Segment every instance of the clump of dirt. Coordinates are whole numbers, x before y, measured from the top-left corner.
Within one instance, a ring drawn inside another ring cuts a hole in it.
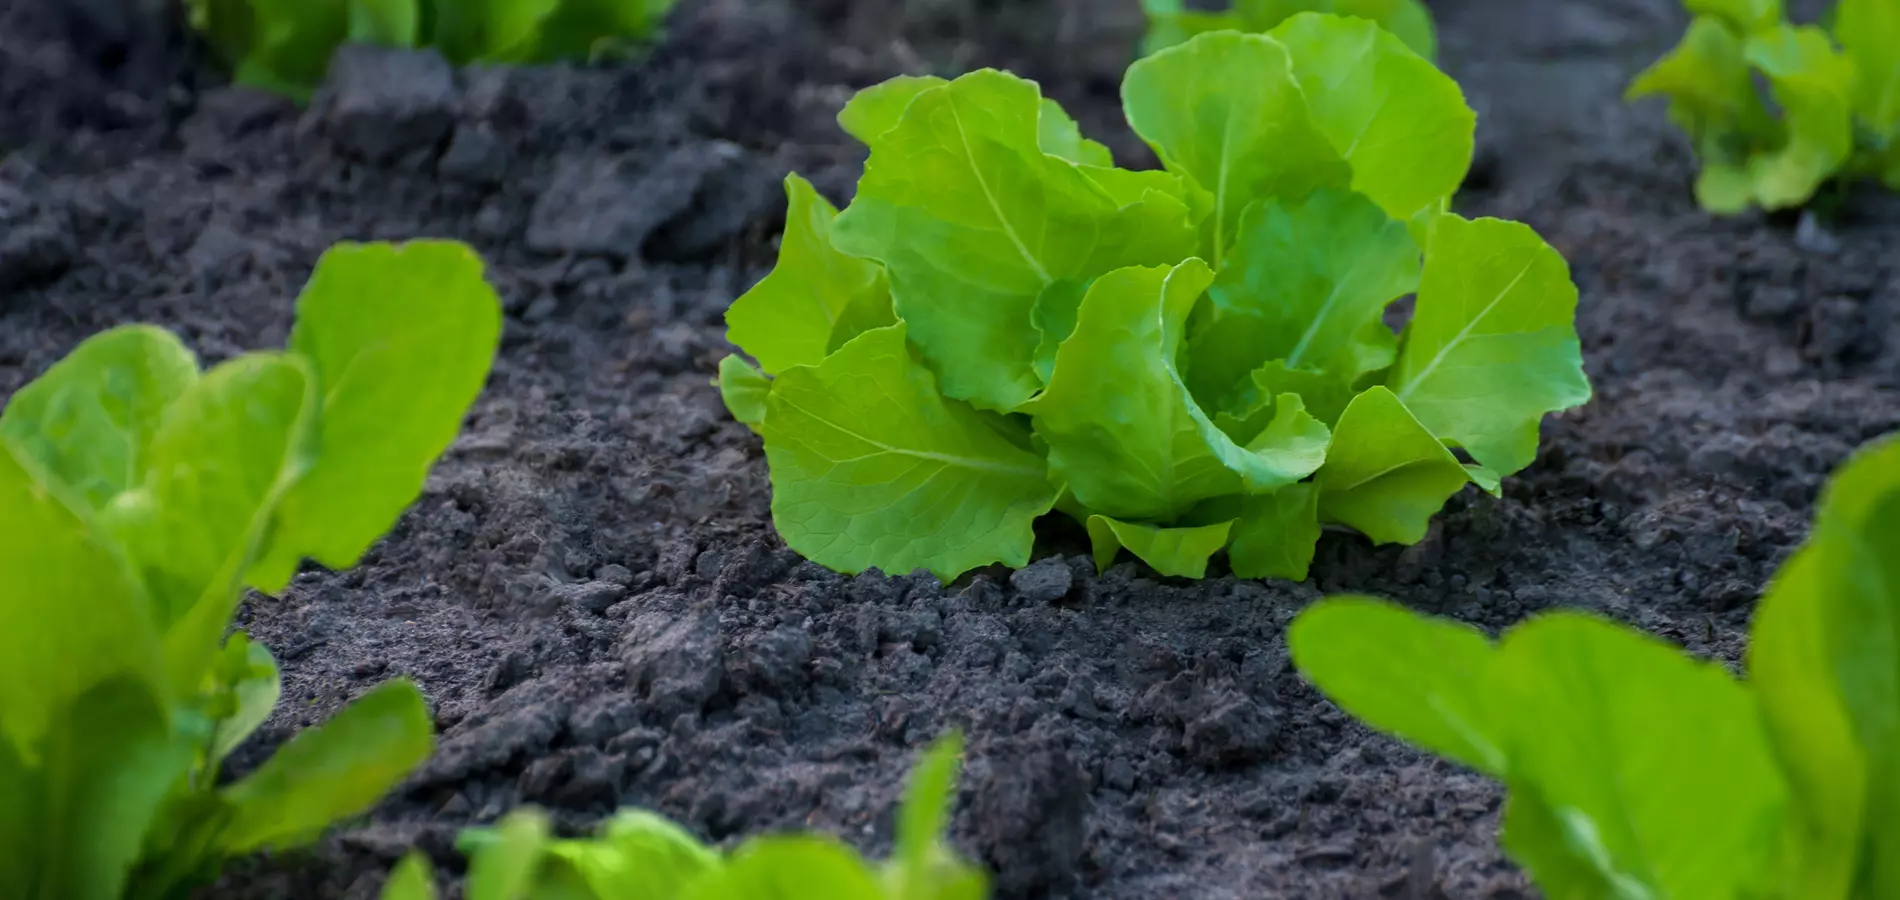
[[[727,416],[709,379],[724,344],[722,310],[771,265],[783,173],[796,168],[837,201],[847,201],[864,157],[830,119],[853,90],[892,74],[1002,65],[1038,78],[1127,164],[1149,159],[1121,121],[1116,89],[1141,25],[1134,2],[686,2],[652,57],[617,69],[452,70],[424,54],[352,51],[310,109],[219,82],[170,26],[113,43],[53,0],[20,0],[0,41],[0,140],[17,149],[0,167],[0,392],[11,392],[95,330],[135,319],[167,324],[211,360],[282,341],[297,288],[324,246],[344,239],[461,238],[481,251],[510,314],[493,381],[409,516],[354,571],[306,571],[281,598],[251,598],[240,623],[278,654],[285,702],[233,765],[239,773],[382,678],[415,677],[433,700],[441,749],[403,790],[314,849],[246,862],[207,897],[372,897],[397,856],[416,845],[456,872],[455,832],[531,802],[579,830],[621,805],[651,806],[715,841],[776,829],[818,827],[881,853],[908,764],[944,728],[963,728],[970,746],[953,835],[1011,897],[1524,897],[1530,888],[1494,846],[1501,792],[1485,780],[1366,731],[1305,685],[1289,665],[1282,634],[1294,613],[1325,591],[1373,592],[1492,628],[1559,606],[1599,611],[1729,662],[1739,657],[1750,602],[1804,532],[1821,479],[1859,443],[1900,426],[1900,289],[1892,253],[1900,212],[1865,202],[1826,227],[1754,216],[1715,221],[1693,208],[1690,157],[1653,108],[1621,105],[1622,83],[1680,33],[1681,15],[1667,0],[1436,3],[1447,65],[1481,113],[1480,160],[1460,209],[1527,220],[1568,256],[1583,294],[1578,323],[1597,395],[1591,406],[1548,422],[1541,458],[1496,497],[1461,494],[1417,547],[1375,548],[1349,534],[1323,538],[1311,583],[1164,579],[1128,562],[1097,576],[1073,534],[1052,530],[1031,571],[983,570],[947,587],[918,576],[839,576],[797,559],[771,532],[767,470],[757,439]]]

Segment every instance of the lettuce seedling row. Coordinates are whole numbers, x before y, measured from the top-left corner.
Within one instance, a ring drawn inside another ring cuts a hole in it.
[[[423,373],[356,378],[408,411],[360,421],[343,446],[427,431],[433,463],[400,466],[405,496],[378,507],[364,478],[311,480],[289,503],[375,512],[375,527],[273,530],[309,562],[272,557],[219,622],[206,682],[221,722],[193,751],[222,758],[207,794],[281,798],[289,758],[352,758],[378,768],[355,789],[306,792],[312,817],[247,819],[245,840],[165,828],[179,865],[139,876],[196,880],[203,850],[235,851],[203,896],[294,899],[441,892],[671,860],[707,887],[764,872],[898,896],[906,851],[982,874],[992,897],[1524,895],[1593,845],[1537,843],[1534,794],[1612,822],[1573,792],[1601,761],[1551,757],[1497,725],[1506,763],[1425,738],[1453,764],[1367,726],[1407,729],[1351,693],[1352,680],[1391,674],[1379,695],[1417,713],[1464,649],[1516,659],[1518,642],[1606,640],[1631,654],[1601,678],[1653,699],[1674,727],[1749,753],[1698,753],[1657,792],[1710,849],[1768,834],[1763,798],[1866,796],[1808,791],[1731,716],[1763,677],[1748,634],[1767,586],[1797,572],[1843,497],[1853,453],[1900,428],[1893,218],[1878,176],[1822,182],[1803,226],[1792,212],[1709,216],[1695,190],[1710,154],[1656,101],[1625,102],[1626,90],[1691,28],[1675,0],[1432,3],[1426,31],[1398,3],[1230,3],[1239,34],[1162,37],[1168,5],[980,1],[677,5],[644,57],[525,68],[364,52],[314,105],[235,86],[215,48],[140,39],[146,20],[86,26],[98,4],[15,4],[0,70],[0,403],[58,406],[26,389],[80,349],[185,348],[211,389],[243,373],[288,390],[325,344],[298,320],[297,297],[319,287],[373,305],[358,341],[402,333],[406,298],[478,292],[497,323],[480,389],[443,400],[456,327],[422,327]],[[994,461],[960,513],[1000,507],[1009,534],[925,527],[929,504],[823,546],[838,494],[773,486],[841,449],[772,419],[850,401],[878,428],[916,425]],[[1491,347],[1558,349],[1476,384],[1512,399],[1510,415],[1466,422],[1428,403],[1433,323],[1483,279],[1520,269],[1552,319],[1505,330]],[[124,624],[117,565],[49,566],[73,521],[26,518],[49,494],[0,505],[16,562],[93,581],[61,610],[82,636]],[[988,202],[906,118],[936,124],[971,98],[1010,115],[971,131],[1013,223],[1035,203],[1062,228],[976,233]],[[1343,687],[1311,654],[1336,594],[1382,597],[1378,612],[1450,620],[1455,647],[1412,655],[1363,623],[1317,646],[1349,658]],[[120,490],[132,463],[62,473],[69,511],[103,501],[152,547],[190,537]],[[1243,101],[1281,112],[1220,192],[1218,159],[1184,139]],[[1288,35],[1305,12],[1369,14],[1351,33],[1375,64],[1333,69]],[[24,721],[91,676],[81,653],[52,680],[10,678],[1,710]],[[1535,665],[1513,681],[1571,746],[1593,746],[1585,700],[1549,700]],[[270,431],[267,403],[223,422],[245,438],[169,438],[168,459],[213,461]],[[337,282],[336,254],[397,253],[443,253],[444,266]],[[1628,863],[1631,832],[1602,824],[1599,845],[1623,885],[1667,883],[1689,869]],[[1803,871],[1840,873],[1828,816],[1812,816]],[[152,552],[143,576],[175,597],[194,556]],[[1294,304],[1340,287],[1353,316],[1274,319]],[[1372,496],[1389,452],[1418,503]],[[444,73],[424,91],[367,77],[384,66]],[[1265,78],[1205,76],[1202,53],[1235,70],[1285,60]],[[1775,871],[1767,854],[1709,875],[1735,882]],[[804,496],[811,524],[793,541],[779,500]],[[1846,55],[1848,4],[1817,24]],[[1649,670],[1686,677],[1694,690],[1645,690]],[[1757,81],[1778,124],[1790,121],[1783,88]],[[1144,413],[1124,425],[1101,413],[1135,397]],[[1778,159],[1774,130],[1736,150]],[[1365,418],[1382,423],[1377,441],[1343,439]],[[1413,111],[1383,144],[1372,122]],[[1200,102],[1164,102],[1185,81]]]

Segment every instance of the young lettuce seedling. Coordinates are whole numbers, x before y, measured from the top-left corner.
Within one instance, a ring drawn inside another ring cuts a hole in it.
[[[434,47],[453,63],[519,63],[593,59],[623,47],[650,43],[676,0],[296,0],[187,0],[190,21],[234,69],[235,81],[306,101],[324,76],[333,51],[346,41],[397,47]]]
[[[985,875],[959,860],[944,843],[962,742],[954,733],[932,745],[914,773],[898,815],[896,856],[881,864],[870,863],[842,842],[809,834],[752,838],[724,856],[666,819],[644,810],[622,810],[592,839],[551,838],[546,817],[533,810],[517,810],[494,827],[465,831],[461,845],[470,857],[467,890],[469,900],[738,900],[769,897],[806,897],[842,900],[981,900],[988,894]],[[430,867],[421,855],[412,855],[399,866],[382,894],[383,900],[436,900]]]
[[[1550,613],[1513,628],[1494,644],[1474,628],[1366,598],[1328,598],[1300,614],[1287,636],[1298,668],[1341,707],[1378,728],[1503,781],[1510,792],[1501,840],[1546,892],[1556,898],[1774,898],[1826,900],[1900,897],[1900,568],[1900,436],[1867,447],[1838,471],[1823,496],[1811,537],[1776,575],[1754,618],[1746,682],[1634,629],[1578,613]]]
[[[1429,10],[1421,0],[1236,0],[1226,12],[1211,12],[1188,8],[1184,0],[1141,0],[1149,24],[1142,47],[1144,56],[1183,42],[1201,33],[1226,30],[1261,33],[1270,31],[1287,19],[1302,12],[1319,12],[1367,19],[1390,31],[1415,52],[1429,60],[1436,56],[1436,32]]]
[[[1889,0],[1841,0],[1833,17],[1832,32],[1818,25],[1795,26],[1785,21],[1781,0],[1698,0],[1686,4],[1695,17],[1679,45],[1639,76],[1627,91],[1630,100],[1659,95],[1668,98],[1670,119],[1688,134],[1703,165],[1694,189],[1699,203],[1712,213],[1735,214],[1753,205],[1772,210],[1804,205],[1831,178],[1873,178],[1900,190],[1900,6]],[[1756,85],[1759,75],[1773,92],[1772,109]]]
[[[774,523],[790,547],[839,572],[928,570],[945,579],[990,563],[1027,564],[1036,518],[1057,509],[1086,525],[1102,565],[1125,548],[1164,574],[1198,577],[1223,546],[1238,576],[1305,578],[1323,522],[1348,526],[1379,542],[1417,542],[1444,501],[1469,483],[1490,490],[1534,459],[1542,416],[1585,403],[1590,393],[1573,324],[1577,293],[1562,257],[1524,225],[1445,212],[1471,161],[1475,120],[1456,84],[1391,34],[1367,20],[1301,13],[1264,34],[1207,33],[1133,64],[1122,87],[1126,115],[1167,171],[1124,171],[1032,82],[989,69],[945,80],[904,76],[860,92],[840,114],[841,126],[872,148],[853,204],[840,213],[796,175],[788,179],[789,219],[775,270],[728,310],[729,338],[759,363],[725,359],[719,381],[733,415],[762,434],[773,483]],[[1401,335],[1382,321],[1388,304],[1415,293],[1415,312]]]
[[[277,668],[267,649],[227,629],[246,585],[272,594],[285,587],[305,557],[339,569],[353,565],[419,494],[429,465],[446,449],[487,376],[498,341],[501,309],[476,257],[459,244],[420,242],[403,246],[341,245],[324,254],[303,293],[287,350],[246,354],[202,372],[193,356],[169,331],[130,325],[96,335],[11,398],[0,417],[0,653],[0,847],[0,896],[30,900],[109,900],[171,897],[233,856],[312,842],[329,824],[367,809],[430,753],[430,717],[418,688],[399,678],[370,691],[322,726],[300,733],[253,773],[221,786],[220,764],[270,713],[280,693]]]

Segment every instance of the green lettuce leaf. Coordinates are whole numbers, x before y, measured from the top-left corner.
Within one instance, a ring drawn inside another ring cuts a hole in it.
[[[1342,707],[1387,731],[1504,779],[1511,792],[1504,837],[1506,845],[1552,896],[1742,896],[1762,879],[1773,856],[1778,816],[1788,797],[1748,691],[1719,667],[1694,660],[1655,639],[1590,617],[1566,613],[1547,615],[1513,629],[1496,648],[1469,627],[1431,620],[1376,601],[1349,598],[1325,601],[1302,614],[1288,636],[1296,666]]]
[[[1045,97],[1041,101],[1038,123],[1038,144],[1044,153],[1084,166],[1103,168],[1113,168],[1112,154],[1106,146],[1083,136],[1078,125],[1055,100]]]
[[[1186,41],[1205,31],[1224,30],[1259,32],[1269,31],[1288,18],[1303,12],[1317,12],[1369,19],[1391,32],[1419,55],[1431,60],[1436,54],[1436,33],[1429,11],[1420,0],[1236,0],[1230,12],[1221,13],[1186,10],[1182,0],[1143,0],[1143,7],[1148,16],[1149,27],[1143,46],[1146,55]]]
[[[1253,391],[1244,397],[1249,404],[1258,405],[1277,395],[1291,393],[1300,396],[1309,414],[1330,427],[1335,424],[1355,394],[1350,383],[1338,375],[1305,368],[1295,369],[1287,367],[1283,360],[1269,361],[1250,374]]]
[[[0,437],[0,532],[0,664],[0,734],[24,764],[39,764],[38,743],[66,706],[115,675],[128,674],[157,686],[162,684],[159,635],[145,590],[120,548],[100,535],[72,504],[76,497],[46,479],[10,439]]]
[[[1014,410],[1042,387],[1032,365],[1040,337],[1030,317],[1037,296],[1057,279],[1090,277],[1124,265],[1174,262],[1192,251],[1192,231],[1185,205],[1158,193],[1132,205],[1121,205],[1074,163],[1044,153],[1039,142],[1044,103],[1035,84],[995,70],[982,70],[915,93],[897,126],[871,141],[871,156],[853,204],[833,222],[833,242],[842,252],[879,261],[889,270],[896,312],[908,324],[910,337],[940,376],[944,395],[998,411]]]
[[[1766,75],[1784,117],[1786,140],[1773,152],[1757,153],[1748,160],[1747,173],[1753,200],[1769,210],[1804,204],[1824,181],[1839,170],[1851,154],[1854,146],[1852,96],[1856,76],[1853,63],[1836,49],[1824,31],[1813,26],[1781,27],[1750,35],[1743,50],[1750,64]]]
[[[1142,42],[1142,55],[1150,55],[1182,43],[1206,32],[1227,30],[1236,31],[1245,29],[1245,23],[1237,12],[1209,12],[1187,8],[1183,0],[1142,0],[1142,7],[1147,18],[1148,26]]]
[[[1316,125],[1352,168],[1352,189],[1367,196],[1394,218],[1405,222],[1442,207],[1467,174],[1474,154],[1476,118],[1455,82],[1389,32],[1368,21],[1305,13],[1288,19],[1269,33],[1289,50],[1294,73]]]
[[[1900,141],[1900,6],[1888,0],[1842,0],[1836,8],[1833,32],[1857,74],[1853,96],[1853,105],[1858,118],[1876,135],[1887,142]]]
[[[1542,416],[1581,405],[1591,397],[1574,324],[1577,292],[1563,258],[1525,225],[1493,219],[1467,220],[1447,213],[1437,218],[1412,320],[1390,382],[1393,392],[1430,432],[1465,449],[1480,464],[1498,474],[1514,474],[1534,460]]]
[[[1420,252],[1404,224],[1392,219],[1362,195],[1326,188],[1299,202],[1269,200],[1252,205],[1243,216],[1233,258],[1208,291],[1211,310],[1189,339],[1187,380],[1196,395],[1224,409],[1254,387],[1253,373],[1272,361],[1281,364],[1275,371],[1319,369],[1346,386],[1365,373],[1389,367],[1396,353],[1396,337],[1382,322],[1384,307],[1419,287]]]
[[[405,48],[415,46],[419,38],[421,12],[418,0],[348,0],[348,39],[353,42]]]
[[[1859,453],[1838,471],[1823,494],[1810,538],[1777,574],[1757,613],[1748,663],[1775,745],[1795,787],[1798,846],[1792,881],[1825,897],[1847,894],[1820,892],[1823,885],[1845,885],[1859,873],[1867,896],[1886,896],[1900,885],[1900,793],[1900,440],[1889,438]]]
[[[757,432],[766,414],[766,401],[772,382],[759,369],[735,354],[728,354],[720,362],[717,382],[724,404],[735,419]]]
[[[1311,12],[1370,20],[1391,33],[1418,55],[1428,60],[1435,59],[1437,47],[1436,32],[1428,8],[1419,0],[1236,0],[1235,7],[1245,22],[1248,30],[1268,32],[1296,14]]]
[[[1082,505],[1108,516],[1129,520],[1167,520],[1210,498],[1239,493],[1265,493],[1308,476],[1324,461],[1324,429],[1300,410],[1288,411],[1288,422],[1257,445],[1239,446],[1192,399],[1173,362],[1181,346],[1186,318],[1212,277],[1203,262],[1194,258],[1174,268],[1127,268],[1097,278],[1082,302],[1075,328],[1058,352],[1048,388],[1023,409],[1032,416],[1037,437],[1047,446],[1050,476],[1061,481]]]
[[[1230,521],[1191,527],[1162,527],[1122,521],[1095,514],[1086,521],[1098,573],[1112,565],[1120,551],[1125,548],[1163,576],[1204,578],[1208,560],[1226,544],[1234,522]]]
[[[436,900],[437,896],[434,883],[433,870],[426,856],[413,850],[401,860],[385,883],[380,897],[384,900]]]
[[[1773,26],[1784,18],[1784,12],[1781,0],[1684,0],[1684,6],[1692,15],[1713,17],[1735,31],[1746,33]]]
[[[1424,538],[1431,517],[1441,509],[1447,499],[1471,480],[1469,473],[1390,390],[1376,386],[1355,397],[1340,417],[1326,461],[1314,479],[1319,491],[1319,513],[1323,520],[1351,526],[1377,543],[1416,543]]]
[[[1367,597],[1334,596],[1299,614],[1287,633],[1288,646],[1303,675],[1350,713],[1432,752],[1489,775],[1502,778],[1508,772],[1510,700],[1499,683],[1497,654],[1489,638],[1472,626],[1450,620],[1421,617],[1393,604]]]
[[[177,697],[188,697],[202,687],[234,613],[246,571],[275,522],[273,514],[309,466],[316,388],[301,357],[280,353],[253,353],[222,363],[193,383],[168,409],[149,446],[140,486],[119,496],[102,515],[102,525],[128,551],[152,595],[154,616],[165,632],[168,676]]]
[[[211,704],[229,703],[228,707],[214,712],[215,730],[211,750],[211,759],[223,760],[268,719],[281,695],[280,673],[274,658],[264,645],[252,641],[242,632],[234,632],[220,651],[214,664],[214,678],[218,685]]]
[[[859,91],[847,103],[838,116],[839,125],[850,135],[868,146],[873,146],[886,134],[898,126],[911,102],[924,91],[949,84],[945,79],[934,76],[898,76]]]
[[[1242,499],[1239,514],[1232,531],[1232,542],[1228,549],[1230,564],[1235,575],[1242,578],[1280,578],[1301,582],[1307,578],[1321,532],[1319,520],[1319,488],[1309,481],[1285,487],[1271,494],[1249,496]]]
[[[86,900],[118,900],[129,893],[128,884],[163,801],[188,772],[198,749],[175,733],[166,708],[148,682],[128,673],[102,681],[62,711],[37,748],[42,765],[28,775],[28,791],[7,794],[0,805],[23,814],[27,839],[9,843],[9,863],[0,863],[0,872],[12,876],[12,883],[0,882],[7,895]]]
[[[220,792],[230,809],[230,820],[220,828],[219,846],[232,856],[268,847],[297,846],[314,840],[325,828],[368,809],[426,759],[434,747],[432,719],[420,690],[408,680],[396,679],[373,688],[322,725],[299,733],[256,771]]]
[[[1738,186],[1737,170],[1745,164],[1750,147],[1774,141],[1779,129],[1757,91],[1744,51],[1744,38],[1719,17],[1703,16],[1692,21],[1680,44],[1638,76],[1629,87],[1625,98],[1632,101],[1651,96],[1667,97],[1669,119],[1688,135],[1704,167],[1697,181],[1697,197],[1704,207],[1719,212],[1735,212],[1746,206],[1752,191],[1741,178]]]
[[[472,403],[486,382],[501,335],[500,300],[484,279],[482,262],[466,245],[444,241],[417,241],[404,244],[339,244],[324,253],[300,297],[289,349],[310,362],[322,398],[315,464],[283,500],[269,547],[249,576],[253,587],[271,594],[286,586],[304,557],[339,570],[353,565],[419,495],[430,467],[454,440]]]
[[[789,205],[777,263],[771,273],[734,302],[727,312],[728,339],[751,355],[765,372],[775,374],[797,365],[816,365],[833,349],[833,334],[852,308],[869,303],[874,328],[890,324],[889,286],[880,265],[840,252],[832,245],[831,232],[838,211],[805,180],[793,173],[784,180]],[[884,321],[876,321],[876,305],[882,301]]]
[[[145,468],[145,454],[166,408],[199,378],[197,359],[172,333],[152,326],[128,325],[102,332],[82,342],[67,356],[13,395],[0,415],[0,435],[29,455],[46,473],[81,494],[90,511],[102,510],[115,496],[134,487]]]
[[[1025,566],[1033,542],[1032,521],[1052,508],[1057,492],[1048,480],[1043,460],[1003,435],[1004,422],[941,395],[931,372],[911,355],[903,323],[858,336],[818,366],[789,369],[773,382],[763,428],[767,457],[774,477],[773,514],[781,535],[794,550],[832,569],[854,573],[875,566],[897,573],[923,567],[946,580],[972,568],[996,562]]]
[[[1287,49],[1270,37],[1217,31],[1139,61],[1129,68],[1121,90],[1129,124],[1155,151],[1169,172],[1188,178],[1210,193],[1213,206],[1207,221],[1203,253],[1216,271],[1223,270],[1246,208],[1255,201],[1273,197],[1299,199],[1320,186],[1346,186],[1353,173],[1317,126],[1298,85]]]
[[[1877,116],[1881,102],[1864,79],[1856,80],[1856,53],[1841,54],[1820,28],[1783,24],[1778,3],[1711,3],[1689,4],[1698,15],[1676,48],[1637,77],[1626,94],[1631,101],[1656,94],[1668,97],[1670,119],[1689,134],[1703,165],[1695,187],[1698,202],[1713,213],[1734,214],[1754,205],[1775,209],[1804,204],[1822,183],[1840,171],[1854,150],[1854,114],[1858,102],[1871,102]],[[1772,91],[1783,120],[1777,121],[1755,86],[1758,72]],[[1881,23],[1850,9],[1849,22],[1876,32]]]

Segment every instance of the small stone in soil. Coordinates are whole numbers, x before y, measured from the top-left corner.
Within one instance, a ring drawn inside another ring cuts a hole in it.
[[[626,598],[628,591],[626,586],[607,581],[594,581],[586,583],[558,585],[551,589],[552,596],[559,601],[596,614],[604,613],[611,606]]]
[[[1049,603],[1066,596],[1073,586],[1075,574],[1061,557],[1048,557],[1013,573],[1010,580],[1012,586],[1023,599],[1035,603]]]
[[[312,105],[312,113],[320,116],[331,138],[346,152],[380,164],[438,144],[454,124],[457,101],[452,72],[445,59],[433,50],[413,51],[350,43],[340,46],[331,59],[327,82]]]
[[[502,144],[485,125],[465,125],[457,128],[438,164],[438,172],[445,178],[481,184],[492,184],[501,181],[507,170],[507,154]]]

